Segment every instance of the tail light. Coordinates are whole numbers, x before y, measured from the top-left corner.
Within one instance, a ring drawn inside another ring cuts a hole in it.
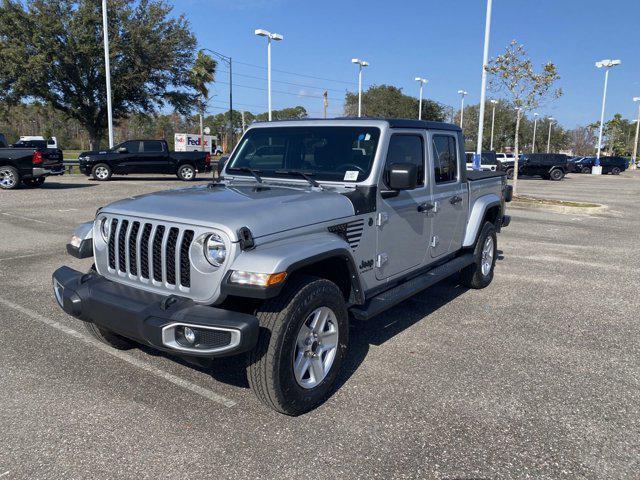
[[[43,157],[41,152],[39,151],[35,151],[32,158],[32,162],[34,165],[38,165],[43,163]]]
[[[211,161],[211,154],[209,153],[207,153],[205,157],[205,163],[208,167],[210,165]]]

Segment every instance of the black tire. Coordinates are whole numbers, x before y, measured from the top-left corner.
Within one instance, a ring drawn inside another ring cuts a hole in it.
[[[46,177],[42,176],[40,177],[25,179],[23,179],[22,182],[24,185],[29,187],[36,188],[41,187],[45,182],[45,178]]]
[[[7,190],[17,189],[20,184],[20,175],[17,169],[11,166],[6,165],[4,166],[0,166],[0,189]]]
[[[258,310],[257,314],[260,324],[260,331],[257,346],[248,356],[247,375],[249,384],[259,400],[267,406],[279,412],[293,416],[302,414],[311,410],[323,402],[329,395],[347,352],[348,344],[348,314],[342,292],[335,284],[325,279],[307,276],[299,276],[291,279],[278,297],[266,301]],[[312,312],[321,307],[328,307],[334,313],[338,331],[334,360],[324,378],[320,383],[312,388],[304,388],[296,379],[294,372],[294,358],[296,354],[297,340],[303,324],[307,322]]]
[[[512,168],[510,168],[506,170],[506,175],[507,179],[513,179],[514,177],[514,169]]]
[[[109,330],[88,322],[83,322],[88,333],[100,342],[119,350],[124,350],[131,349],[135,343]]]
[[[92,169],[91,174],[94,180],[99,181],[107,181],[111,179],[112,173],[112,169],[108,164],[100,163],[95,165]]]
[[[176,175],[180,180],[185,181],[193,181],[196,177],[196,171],[194,166],[190,164],[184,164],[179,167]]]
[[[549,175],[549,179],[553,181],[559,181],[563,179],[565,175],[564,173],[565,172],[560,169],[557,168],[550,171]]]
[[[618,167],[613,167],[610,172],[613,175],[619,175],[621,172],[620,168]]]
[[[591,167],[590,167],[584,166],[586,167],[582,167],[581,172],[583,174],[590,174],[591,172]]]
[[[479,235],[474,250],[474,263],[461,270],[461,283],[468,288],[479,289],[484,288],[490,284],[493,278],[495,265],[497,254],[497,238],[495,225],[490,222],[485,222]],[[491,238],[493,242],[493,254],[489,271],[484,274],[482,268],[483,258],[483,250],[488,238]]]

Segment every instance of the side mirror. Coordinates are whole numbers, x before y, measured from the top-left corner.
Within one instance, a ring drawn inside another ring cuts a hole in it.
[[[417,185],[417,167],[415,164],[407,163],[395,163],[391,165],[387,171],[387,182],[389,187],[392,191],[409,190],[415,189]]]
[[[117,153],[122,153],[120,154],[127,153],[128,153],[128,151],[126,147],[120,147],[119,149],[118,147]]]

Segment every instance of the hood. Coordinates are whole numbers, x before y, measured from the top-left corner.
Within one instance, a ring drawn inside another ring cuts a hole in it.
[[[258,237],[354,215],[354,207],[350,200],[338,190],[318,190],[310,188],[265,184],[261,186],[253,184],[227,186],[219,185],[212,187],[206,185],[158,192],[130,198],[113,203],[103,209],[104,212],[201,226],[225,229],[236,241],[237,231],[242,227],[249,227],[254,237]]]

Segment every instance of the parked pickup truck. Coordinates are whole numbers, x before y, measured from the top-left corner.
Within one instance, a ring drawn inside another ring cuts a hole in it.
[[[21,141],[8,148],[5,136],[0,134],[0,189],[9,190],[18,188],[21,184],[32,187],[38,187],[42,186],[47,176],[64,174],[63,153],[59,148],[47,148],[46,141],[41,142],[35,141]]]
[[[145,173],[150,174],[176,174],[180,180],[189,181],[195,179],[197,173],[206,171],[210,169],[211,155],[207,152],[178,152],[170,151],[165,140],[130,140],[104,151],[94,151],[82,152],[78,157],[80,171],[87,176],[91,175],[97,181],[108,181],[113,174]]]
[[[285,414],[298,415],[315,407],[328,397],[349,349],[349,319],[367,320],[455,273],[466,288],[484,288],[492,281],[497,253],[497,233],[511,221],[504,208],[512,195],[503,172],[467,172],[462,131],[457,125],[413,120],[344,119],[289,121],[253,124],[244,134],[215,183],[125,199],[99,209],[93,221],[78,227],[66,249],[77,258],[93,258],[95,266],[87,273],[63,266],[52,275],[56,301],[67,313],[81,319],[94,337],[116,348],[129,348],[133,341],[177,354],[212,358],[246,353],[248,380],[254,392],[265,405]]]

